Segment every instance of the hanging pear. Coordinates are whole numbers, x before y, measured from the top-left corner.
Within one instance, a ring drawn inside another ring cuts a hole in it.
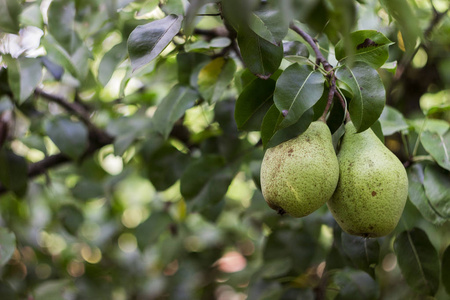
[[[338,156],[340,173],[339,182],[335,192],[327,204],[330,210],[340,227],[349,234],[367,237],[378,237],[387,235],[396,227],[404,209],[408,193],[408,180],[404,166],[399,160],[378,138],[370,128],[361,133],[357,133],[351,121],[344,126],[346,131],[341,144],[341,148]]]
[[[337,158],[332,143],[331,134],[327,125],[321,121],[316,121],[311,123],[308,129],[302,134],[297,137],[287,141],[267,150],[264,156],[261,168],[261,185],[263,196],[270,207],[281,214],[285,212],[294,217],[302,217],[310,214],[322,206],[332,195],[337,185],[339,173]]]

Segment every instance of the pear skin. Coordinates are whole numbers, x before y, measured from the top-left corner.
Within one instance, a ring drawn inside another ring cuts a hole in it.
[[[408,180],[404,166],[400,161],[378,138],[370,128],[358,134],[353,124],[349,122],[345,126],[346,131],[341,144],[341,148],[338,155],[340,174],[338,185],[334,194],[327,204],[330,210],[340,227],[349,234],[367,237],[379,237],[387,235],[395,229],[402,214],[408,194]]]
[[[302,134],[295,138],[287,141],[267,150],[264,156],[261,168],[261,185],[263,196],[270,207],[280,213],[285,212],[294,217],[302,217],[310,214],[322,206],[332,196],[338,181],[339,171],[337,158],[332,143],[330,130],[324,122],[316,121],[311,123],[307,130]]]

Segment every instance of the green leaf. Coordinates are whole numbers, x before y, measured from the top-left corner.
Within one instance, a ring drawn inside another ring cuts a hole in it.
[[[344,44],[342,40],[337,43],[335,53],[337,60],[342,61],[346,59],[353,61],[359,61],[364,62],[373,68],[376,69],[380,68],[387,60],[389,56],[388,46],[394,43],[380,32],[373,30],[362,30],[351,33],[349,37],[352,51],[350,58],[345,50]]]
[[[193,162],[189,165],[181,178],[181,182],[180,189],[181,193],[190,203],[192,211],[200,211],[207,207],[218,203],[225,195],[231,182],[235,175],[237,170],[227,164],[224,158],[218,155],[207,155]]]
[[[100,63],[98,71],[98,79],[100,83],[104,86],[108,83],[111,77],[118,66],[125,58],[127,53],[126,49],[127,45],[125,42],[121,42],[109,50],[103,57]]]
[[[192,53],[179,53],[177,56],[178,76],[178,80],[180,84],[190,85],[191,75],[198,66],[203,66],[207,64],[210,60],[210,56],[203,54],[194,52]]]
[[[164,142],[161,138],[155,137],[151,137],[143,146],[141,152],[145,165],[146,174],[149,179],[157,191],[162,191],[172,186],[182,175],[189,162],[189,156],[180,152],[168,142]]]
[[[386,105],[383,110],[383,111],[380,116],[379,121],[380,121],[383,133],[384,136],[388,136],[400,131],[407,129],[409,127],[404,118],[402,114],[397,110],[391,107]]]
[[[8,54],[2,57],[6,62],[8,66],[8,82],[13,93],[15,98],[19,104],[21,104],[30,97],[33,93],[35,89],[40,82],[42,78],[42,66],[39,60],[30,58],[25,58],[13,59]]]
[[[37,286],[33,293],[35,300],[60,300],[64,299],[64,295],[65,291],[71,288],[71,281],[68,279],[62,279],[60,280],[51,280],[45,281]]]
[[[200,93],[205,100],[210,104],[217,102],[223,95],[234,76],[236,69],[236,65],[233,59],[226,59],[222,57],[218,57],[209,63],[201,69],[198,75],[198,88]]]
[[[269,42],[255,33],[254,31],[246,27],[241,27],[238,33],[238,42],[245,65],[255,75],[263,79],[267,79],[279,68],[283,55],[283,49],[282,45],[277,46]]]
[[[400,233],[397,237],[394,243],[394,249],[397,256],[398,263],[404,277],[409,286],[416,292],[422,295],[427,295],[431,296],[435,295],[439,286],[439,280],[440,268],[438,254],[436,250],[430,241],[426,233],[422,230],[418,228],[414,228],[414,229]]]
[[[16,238],[14,234],[14,233],[8,231],[6,228],[0,227],[0,268],[2,267],[9,261],[13,254],[16,248]]]
[[[414,14],[407,0],[382,0],[381,3],[383,5],[390,17],[394,18],[399,26],[401,32],[405,47],[407,53],[411,54],[414,50],[416,46],[417,39],[421,37],[422,35],[418,20]]]
[[[372,300],[379,299],[380,293],[379,287],[377,282],[366,273],[362,271],[358,271],[347,268],[337,272],[333,277],[332,281],[336,284],[339,289],[339,293],[335,299],[338,300],[354,300],[357,294],[357,299],[366,300]]]
[[[260,129],[264,116],[272,104],[273,102],[273,95],[275,88],[275,81],[271,79],[264,80],[257,78],[247,85],[237,100],[234,115],[239,130],[255,131]]]
[[[424,181],[424,166],[420,163],[416,163],[407,169],[408,181],[409,181],[408,190],[409,198],[411,202],[415,205],[425,219],[432,223],[436,225],[441,225],[446,222],[446,218],[434,209],[425,193],[425,190],[423,185]]]
[[[430,203],[435,211],[445,218],[450,219],[450,179],[449,172],[438,167],[438,166],[429,164],[425,168],[424,177],[423,186],[424,184],[425,193]]]
[[[384,145],[385,141],[381,126],[381,125],[378,119],[371,127],[372,130],[375,134],[380,140]]]
[[[47,120],[45,124],[45,129],[47,133],[50,138],[60,150],[63,153],[73,159],[77,159],[84,153],[87,148],[88,144],[88,131],[86,127],[83,123],[73,121],[67,118],[59,117],[52,120]]]
[[[421,136],[421,142],[426,151],[431,155],[440,166],[450,171],[450,130],[449,130],[443,135],[436,132],[424,131]]]
[[[448,246],[444,252],[442,258],[442,269],[441,267],[442,273],[442,282],[444,286],[447,293],[448,294],[450,295],[450,246]]]
[[[182,117],[187,109],[193,106],[195,102],[198,98],[198,95],[196,91],[189,87],[181,85],[175,85],[170,91],[168,95],[162,100],[157,109],[152,120],[154,129],[158,132],[162,134],[164,138],[168,138],[169,135],[175,122]]]
[[[274,102],[280,112],[282,112],[285,117],[280,124],[280,128],[285,128],[296,123],[306,111],[312,107],[322,96],[324,88],[324,77],[319,71],[315,70],[308,66],[301,66],[298,64],[291,64],[282,74],[277,81],[274,96]]]
[[[74,30],[76,10],[75,7],[75,3],[71,1],[70,2],[64,1],[52,1],[50,6],[48,10],[48,29],[50,33],[61,46],[71,55],[73,55],[83,42],[78,35]]]
[[[142,67],[150,62],[160,54],[172,40],[180,30],[183,18],[182,16],[174,15],[172,14],[160,20],[154,21],[144,25],[139,25],[130,35],[128,39],[128,50],[133,70],[134,71]]]
[[[71,234],[75,236],[76,236],[78,230],[83,223],[84,221],[84,216],[81,210],[74,205],[69,204],[71,205],[64,205],[59,208],[58,213],[58,218],[61,223],[66,230]]]
[[[172,221],[172,219],[169,214],[165,212],[156,211],[151,213],[150,217],[144,222],[139,225],[136,229],[135,234],[139,248],[142,250],[149,246],[153,244],[157,241],[161,234],[162,234],[170,228],[168,228]]]
[[[6,150],[2,150],[0,153],[0,183],[5,187],[10,190],[14,191],[18,196],[22,196],[26,194],[28,179],[28,166],[26,160],[22,157],[17,155],[11,151]]]
[[[123,155],[124,153],[137,138],[145,135],[146,132],[150,132],[152,127],[152,119],[144,115],[135,114],[129,117],[123,117],[112,120],[107,126],[106,130],[108,134],[115,137],[114,142],[114,155],[119,156]]]
[[[336,74],[338,80],[342,81],[350,87],[353,93],[353,97],[349,106],[349,112],[352,120],[358,132],[361,132],[369,128],[378,119],[382,112],[385,104],[385,89],[380,77],[376,70],[372,68],[368,65],[362,62],[356,62],[352,68],[345,67],[338,70]]]
[[[380,246],[377,239],[368,239],[356,236],[350,235],[342,231],[341,243],[344,251],[357,268],[368,273],[373,277],[375,276],[375,268],[378,263],[379,259],[380,251]]]
[[[286,16],[287,10],[287,1],[268,0],[265,4],[261,5],[259,9],[253,12],[248,20],[249,26],[253,31],[266,40],[274,44],[275,45],[279,45],[287,34],[289,25],[289,20]]]
[[[19,16],[21,12],[22,8],[18,0],[0,0],[0,31],[3,31],[9,33],[17,34],[20,28],[19,25]]]
[[[261,136],[263,143],[264,148],[268,148],[276,146],[281,143],[296,137],[305,131],[306,131],[310,124],[313,120],[314,114],[313,108],[307,110],[297,122],[297,123],[285,128],[279,129],[279,125],[283,119],[283,115],[279,112],[275,105],[272,105],[263,120],[261,131]]]
[[[185,19],[184,18],[183,33],[187,36],[191,36],[194,30],[196,17],[202,7],[203,6],[209,2],[209,0],[192,0],[194,1],[190,1],[190,5],[187,9]]]

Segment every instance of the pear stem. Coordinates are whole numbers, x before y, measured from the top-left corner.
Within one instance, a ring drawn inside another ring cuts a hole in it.
[[[328,100],[324,111],[320,119],[321,120],[325,122],[326,121],[326,117],[331,107],[331,105],[333,101],[334,96],[336,92],[336,78],[333,71],[329,71],[331,72],[329,73],[331,77],[330,88],[328,96]]]

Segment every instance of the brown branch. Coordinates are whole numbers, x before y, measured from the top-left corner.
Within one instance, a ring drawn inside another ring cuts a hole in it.
[[[312,48],[315,53],[316,57],[316,64],[318,65],[322,64],[323,68],[328,72],[332,71],[333,68],[328,62],[321,52],[319,48],[313,38],[299,27],[297,26],[293,23],[290,23],[290,28],[300,35]]]
[[[326,117],[333,101],[334,96],[336,92],[336,78],[333,71],[331,71],[331,83],[326,106],[322,115],[320,118],[324,123],[326,121]]]

